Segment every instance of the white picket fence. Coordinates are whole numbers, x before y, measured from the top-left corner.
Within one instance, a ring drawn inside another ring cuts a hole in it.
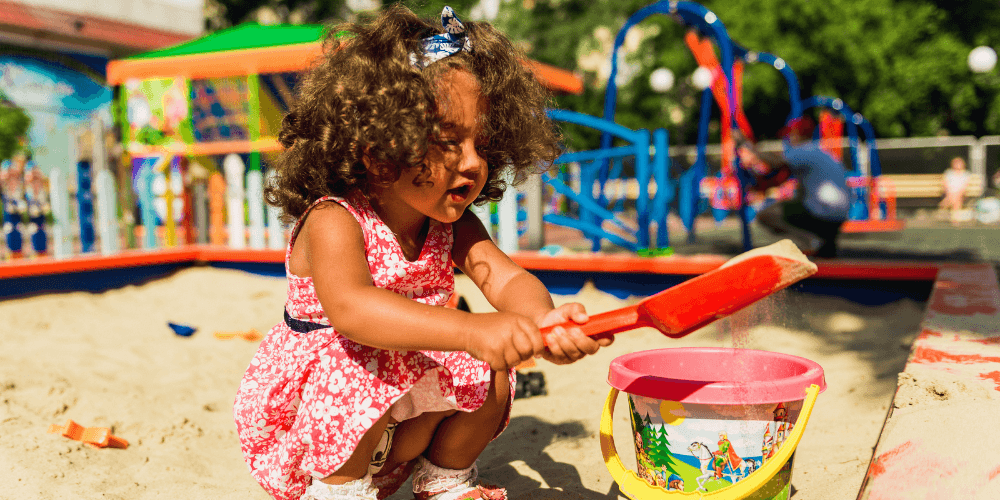
[[[49,241],[48,254],[59,259],[84,253],[83,228],[91,224],[96,238],[89,252],[109,255],[136,248],[149,250],[187,244],[218,244],[234,249],[284,249],[289,228],[280,222],[278,209],[266,204],[263,199],[264,175],[260,170],[248,170],[241,157],[235,154],[226,156],[221,169],[205,182],[188,180],[183,192],[174,193],[169,161],[160,173],[148,168],[138,174],[136,200],[141,220],[130,223],[133,207],[122,207],[115,176],[104,159],[103,144],[98,144],[101,135],[95,132],[94,159],[90,164],[93,182],[88,193],[78,193],[79,179],[55,169],[50,173],[49,186],[53,223],[47,228]],[[1000,136],[982,137],[943,137],[879,140],[878,147],[882,153],[882,172],[903,173],[908,168],[918,169],[921,175],[932,175],[927,171],[942,172],[948,163],[941,159],[956,154],[964,156],[978,185],[990,187],[992,173],[1000,169]],[[517,252],[524,241],[529,249],[538,249],[545,243],[542,216],[544,206],[542,181],[534,177],[518,186],[519,194],[511,193],[495,206],[473,207],[503,251]],[[893,151],[908,150],[927,156],[934,152],[933,164],[894,165],[889,157]],[[183,195],[192,205],[178,221],[170,207],[165,216],[154,209],[158,198],[170,200]],[[81,205],[89,199],[93,202],[93,219],[80,221]],[[869,169],[867,150],[862,142],[859,152],[863,172]],[[527,212],[526,231],[519,235],[517,219],[520,212]],[[671,147],[671,156],[683,155],[691,146]],[[4,240],[0,238],[0,253],[6,259],[12,258]],[[24,235],[25,256],[32,255],[29,239]],[[763,143],[762,149],[781,147],[778,143]],[[719,145],[709,145],[708,154],[718,153]],[[497,223],[493,223],[490,209],[495,210]],[[156,231],[144,231],[143,227],[155,227]],[[166,182],[156,180],[157,175],[165,177]],[[154,184],[158,181],[159,191],[154,193]],[[130,249],[129,241],[136,242]]]

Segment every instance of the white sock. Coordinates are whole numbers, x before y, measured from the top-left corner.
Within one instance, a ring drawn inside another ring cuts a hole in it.
[[[412,481],[414,493],[431,492],[443,492],[432,497],[436,500],[450,500],[459,498],[474,488],[478,475],[478,471],[475,463],[466,469],[448,469],[437,466],[422,456],[418,457]]]
[[[333,485],[325,483],[317,479],[313,479],[312,483],[308,486],[302,500],[377,500],[377,491],[372,485],[372,478],[370,474],[367,474],[362,478],[338,485]]]

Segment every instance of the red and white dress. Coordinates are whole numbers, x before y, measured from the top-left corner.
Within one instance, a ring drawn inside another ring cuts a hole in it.
[[[243,378],[234,405],[234,415],[244,457],[254,478],[277,500],[298,499],[313,479],[329,476],[346,462],[367,430],[392,407],[392,417],[402,421],[424,412],[450,409],[471,412],[483,405],[490,385],[490,366],[462,352],[384,350],[362,345],[340,335],[325,314],[315,292],[312,277],[297,277],[288,271],[288,261],[300,226],[309,211],[295,225],[286,253],[285,265],[288,282],[285,320],[273,327],[260,345]],[[375,285],[428,305],[444,306],[454,291],[454,279],[451,255],[453,240],[452,225],[430,220],[425,243],[417,260],[408,262],[390,229],[384,224],[363,195],[344,198],[326,197],[316,202],[335,201],[347,209],[357,220],[362,229],[368,266]],[[506,417],[494,437],[507,425]],[[510,380],[513,395],[513,369]]]

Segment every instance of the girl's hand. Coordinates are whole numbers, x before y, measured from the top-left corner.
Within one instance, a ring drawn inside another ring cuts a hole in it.
[[[548,349],[542,352],[542,357],[555,364],[567,364],[577,361],[585,356],[595,354],[602,347],[610,346],[614,339],[613,335],[609,335],[590,337],[584,334],[579,327],[556,327],[547,338]],[[582,304],[578,303],[568,303],[554,309],[543,315],[538,321],[539,328],[572,321],[578,324],[586,323],[589,319]]]
[[[473,324],[467,337],[465,350],[473,357],[489,364],[493,371],[506,371],[545,349],[538,326],[530,319],[520,314],[497,312],[489,313],[472,314]]]

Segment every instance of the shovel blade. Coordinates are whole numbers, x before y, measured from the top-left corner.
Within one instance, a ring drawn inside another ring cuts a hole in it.
[[[669,337],[680,338],[716,320],[729,315],[815,273],[818,268],[809,261],[764,254],[744,258],[684,282],[646,300],[639,305],[639,313],[643,320]]]

